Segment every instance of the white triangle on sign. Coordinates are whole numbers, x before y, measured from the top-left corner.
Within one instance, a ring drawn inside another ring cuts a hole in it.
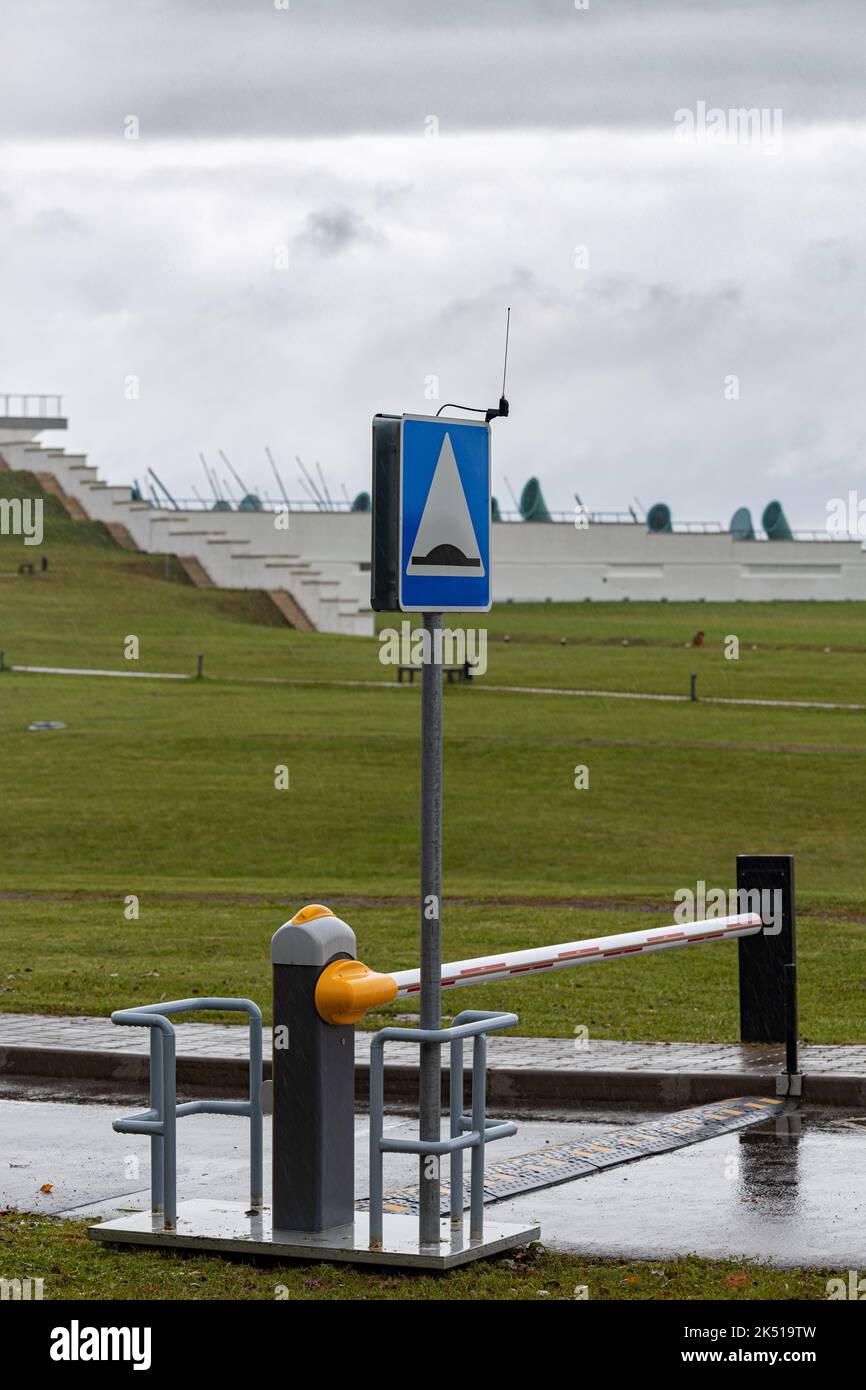
[[[407,575],[470,576],[484,576],[485,570],[449,435],[446,431],[406,571]]]

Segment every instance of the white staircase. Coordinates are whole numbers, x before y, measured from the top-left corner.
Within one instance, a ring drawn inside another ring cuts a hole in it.
[[[223,512],[175,510],[133,500],[132,488],[100,482],[96,468],[88,464],[86,456],[24,440],[0,443],[0,453],[10,469],[53,475],[65,495],[77,501],[89,519],[123,525],[141,550],[154,553],[171,553],[194,557],[217,587],[287,592],[317,631],[372,636],[375,623],[369,601],[369,574],[360,569],[360,562],[345,559],[345,546],[328,533],[324,547],[317,541],[315,519],[304,513],[292,514],[288,531],[276,526],[277,514],[270,512]],[[349,523],[353,534],[358,530],[358,518],[326,513],[328,523]],[[355,539],[355,553],[369,553],[369,543],[360,532]],[[369,535],[369,516],[359,520]]]

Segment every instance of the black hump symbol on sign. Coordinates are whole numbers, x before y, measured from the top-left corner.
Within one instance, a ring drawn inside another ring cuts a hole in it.
[[[438,545],[425,556],[414,554],[412,558],[412,564],[436,566],[453,565],[478,568],[481,564],[480,557],[472,558],[468,557],[455,545],[448,543]]]

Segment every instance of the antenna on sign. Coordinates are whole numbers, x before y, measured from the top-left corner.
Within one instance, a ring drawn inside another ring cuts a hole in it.
[[[509,341],[510,321],[510,306],[508,306],[507,312],[506,335],[503,374],[503,379],[501,396],[504,398],[505,394],[505,390],[507,367],[508,343]]]
[[[487,422],[499,417],[507,417],[509,413],[509,404],[505,396],[505,392],[510,324],[510,305],[507,310],[505,347],[504,356],[502,390],[498,408],[491,408],[486,411],[485,418]]]
[[[498,417],[507,417],[509,413],[509,404],[504,394],[507,368],[507,362],[510,322],[510,305],[507,310],[506,333],[502,393],[497,408],[489,408],[483,411],[487,423]],[[482,413],[482,408],[470,407],[450,402],[442,405],[436,413],[437,418],[446,408],[452,408],[469,411],[473,413]]]

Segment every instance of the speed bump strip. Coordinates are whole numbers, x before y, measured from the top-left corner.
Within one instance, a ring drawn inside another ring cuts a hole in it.
[[[485,1204],[507,1199],[530,1191],[568,1182],[602,1170],[677,1149],[760,1123],[790,1108],[788,1101],[779,1098],[750,1096],[703,1106],[677,1113],[664,1119],[601,1134],[598,1139],[567,1142],[487,1165],[485,1173]],[[419,1191],[416,1184],[385,1195],[383,1206],[385,1213],[412,1214],[418,1211]],[[449,1212],[450,1186],[443,1173],[441,1185],[443,1215]],[[368,1199],[355,1203],[358,1210],[367,1210]]]

